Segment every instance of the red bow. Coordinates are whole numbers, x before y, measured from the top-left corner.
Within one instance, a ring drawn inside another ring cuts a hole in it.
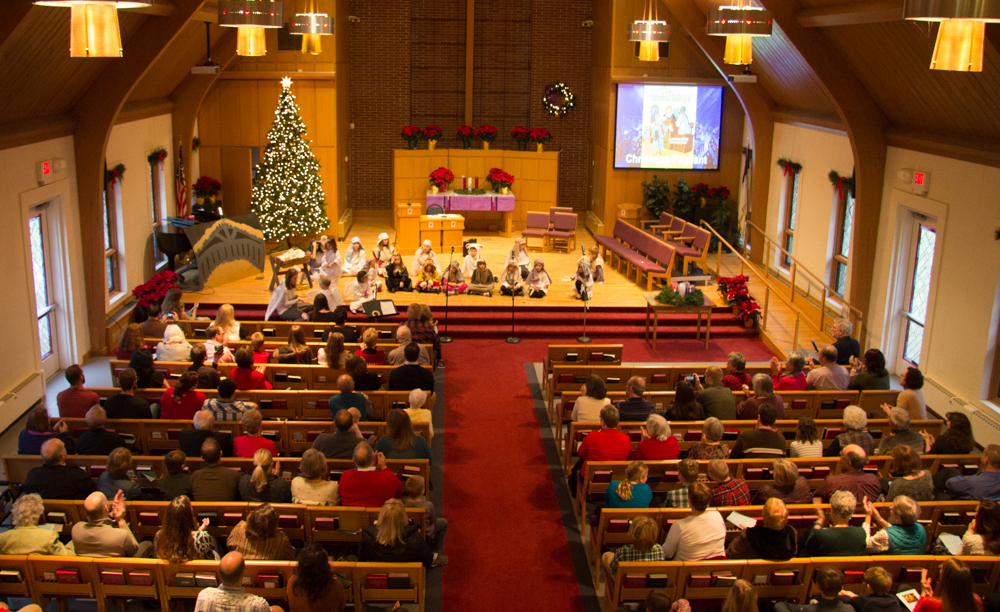
[[[792,169],[790,164],[787,163],[783,165],[783,175],[786,176],[791,172],[792,172]]]

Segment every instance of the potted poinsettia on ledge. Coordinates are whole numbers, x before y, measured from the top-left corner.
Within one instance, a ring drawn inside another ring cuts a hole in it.
[[[543,144],[553,139],[552,134],[545,128],[534,128],[530,130],[529,137],[530,142],[537,144],[537,150],[539,153],[543,152]]]
[[[510,188],[515,180],[514,176],[498,168],[491,168],[488,173],[487,179],[493,187],[493,191],[508,195]]]
[[[451,183],[454,179],[454,175],[448,168],[441,167],[430,173],[429,177],[432,193],[436,194],[442,191],[446,191]]]
[[[759,304],[751,298],[741,302],[740,301],[738,317],[747,329],[755,327],[758,323],[761,316],[761,312],[759,308]]]
[[[530,131],[522,126],[518,126],[511,129],[509,135],[516,141],[518,146],[518,150],[523,151],[527,151],[527,145],[530,139]]]
[[[411,125],[403,128],[401,132],[401,136],[408,144],[410,150],[416,149],[417,143],[423,136],[423,131],[417,125]]]
[[[428,150],[434,150],[438,140],[442,136],[443,132],[442,128],[434,124],[431,124],[423,129],[422,133],[424,139],[428,140]]]
[[[467,150],[471,148],[471,141],[475,136],[475,130],[472,126],[466,125],[460,125],[456,130],[456,134],[463,143],[463,149]]]
[[[200,205],[204,205],[206,198],[210,203],[214,203],[218,195],[221,191],[221,183],[217,180],[207,176],[201,176],[192,188]]]
[[[491,142],[495,141],[498,134],[496,127],[486,124],[484,124],[475,129],[474,136],[481,141],[483,150],[488,150]]]
[[[148,319],[149,307],[154,304],[160,304],[169,289],[177,287],[182,278],[174,272],[168,270],[164,270],[152,276],[148,282],[136,286],[132,291],[132,296],[138,299],[134,313],[134,321],[140,323]]]

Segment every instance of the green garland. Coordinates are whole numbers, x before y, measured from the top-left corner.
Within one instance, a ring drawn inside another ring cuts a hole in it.
[[[792,161],[785,158],[780,158],[777,163],[783,170],[786,174],[790,171],[797,174],[801,171],[802,165],[798,163]]]
[[[700,289],[694,289],[684,297],[672,290],[669,285],[664,285],[656,299],[659,303],[672,305],[680,307],[704,306],[704,296]]]
[[[835,190],[838,191],[838,196],[840,200],[844,200],[848,191],[852,196],[855,196],[855,181],[853,175],[850,177],[842,177],[836,170],[831,170],[828,176]]]
[[[487,190],[483,189],[457,189],[454,193],[461,195],[485,195]]]
[[[123,163],[119,163],[111,169],[105,168],[105,189],[109,186],[113,186],[115,182],[123,180],[123,176],[126,169]]]

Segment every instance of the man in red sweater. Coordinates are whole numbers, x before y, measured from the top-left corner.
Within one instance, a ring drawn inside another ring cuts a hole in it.
[[[65,370],[65,378],[71,387],[57,394],[57,404],[60,417],[69,418],[81,418],[85,417],[90,408],[99,404],[99,396],[95,393],[84,389],[85,378],[82,368],[74,363]]]
[[[580,460],[574,468],[575,475],[571,472],[570,480],[571,486],[571,491],[574,495],[578,483],[582,482],[582,475],[585,471],[587,461],[606,461],[627,460],[633,449],[628,435],[616,430],[620,417],[618,409],[613,405],[609,404],[601,409],[600,418],[602,429],[585,436],[578,449]]]
[[[237,384],[237,389],[241,391],[258,390],[268,390],[273,387],[266,379],[263,373],[255,368],[254,356],[251,350],[246,347],[242,347],[236,351],[235,358],[237,366],[231,370],[230,377]]]
[[[353,459],[356,469],[345,471],[338,483],[342,506],[380,507],[389,499],[399,497],[403,492],[403,484],[392,470],[387,469],[383,452],[374,452],[369,442],[363,441],[354,448]]]

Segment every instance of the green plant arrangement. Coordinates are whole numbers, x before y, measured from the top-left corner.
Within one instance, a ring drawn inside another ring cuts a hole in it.
[[[660,292],[655,299],[660,303],[681,307],[704,306],[704,294],[698,289],[692,288],[690,292],[684,295],[678,292],[676,283],[671,283],[662,287]]]
[[[643,203],[650,215],[652,219],[658,219],[660,215],[671,209],[671,190],[668,181],[660,179],[657,175],[653,175],[649,181],[644,181],[641,183],[643,190]]]
[[[674,189],[672,204],[672,214],[680,217],[686,220],[691,220],[693,214],[699,203],[699,197],[682,177],[677,179],[677,183]]]
[[[454,192],[460,195],[486,195],[486,189],[459,189]]]

